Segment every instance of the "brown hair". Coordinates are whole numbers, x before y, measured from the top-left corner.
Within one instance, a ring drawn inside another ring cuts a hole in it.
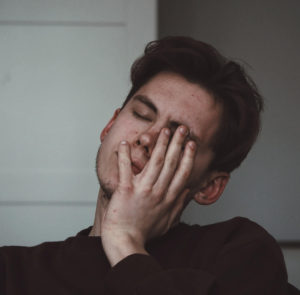
[[[149,43],[145,49],[144,55],[135,61],[131,69],[131,75],[132,87],[123,105],[123,108],[137,90],[146,83],[159,72],[166,71],[177,73],[181,75],[190,82],[198,84],[205,89],[222,105],[223,111],[220,126],[211,145],[212,149],[216,154],[209,168],[211,170],[230,172],[239,166],[245,158],[255,141],[260,129],[260,113],[263,108],[263,100],[254,83],[246,73],[241,65],[224,57],[212,46],[200,41],[195,40],[189,37],[178,37],[168,37],[155,41]]]

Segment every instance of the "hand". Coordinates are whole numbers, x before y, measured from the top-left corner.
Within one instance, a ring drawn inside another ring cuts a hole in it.
[[[147,254],[144,248],[145,243],[150,239],[161,235],[167,232],[178,220],[187,202],[187,198],[189,190],[185,187],[189,176],[192,170],[196,148],[195,142],[191,141],[187,143],[182,151],[188,132],[185,126],[181,126],[176,131],[169,145],[170,135],[170,131],[164,128],[160,133],[150,159],[140,174],[134,175],[132,172],[130,154],[130,147],[125,141],[121,142],[118,150],[119,182],[117,187],[103,215],[101,223],[101,233],[103,246],[108,258],[113,265],[128,255],[135,253],[142,253]]]

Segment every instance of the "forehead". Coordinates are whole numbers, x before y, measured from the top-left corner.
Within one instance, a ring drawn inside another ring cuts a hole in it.
[[[198,84],[189,82],[183,77],[177,74],[168,72],[162,72],[155,76],[148,82],[141,87],[135,94],[131,100],[131,104],[138,104],[145,105],[146,108],[149,107],[143,100],[151,103],[156,108],[156,112],[152,109],[156,116],[162,120],[178,122],[189,127],[192,132],[202,141],[210,141],[210,139],[218,128],[221,116],[221,105],[203,88]]]

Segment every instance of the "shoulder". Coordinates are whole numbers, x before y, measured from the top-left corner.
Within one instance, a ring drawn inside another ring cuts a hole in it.
[[[160,244],[176,244],[179,248],[182,244],[186,248],[188,244],[191,249],[200,248],[203,250],[207,248],[211,252],[213,249],[217,251],[241,247],[252,244],[265,244],[271,246],[277,247],[277,242],[263,227],[248,219],[243,217],[236,217],[229,220],[207,225],[189,225],[185,223],[180,223],[177,227],[173,229],[164,237],[159,240]]]
[[[196,267],[200,266],[205,267],[213,264],[215,260],[231,259],[235,256],[237,260],[244,258],[256,257],[262,253],[266,253],[265,257],[275,258],[281,265],[283,260],[281,250],[276,241],[265,229],[256,223],[246,218],[238,217],[226,221],[207,225],[189,225],[185,223],[180,223],[177,227],[173,229],[163,237],[149,245],[150,254],[152,253],[162,261],[168,260],[166,264],[173,264],[170,261],[176,260],[180,265],[190,264]]]
[[[186,225],[185,231],[187,236],[194,241],[193,245],[197,249],[216,256],[231,254],[240,252],[244,254],[247,253],[250,255],[256,255],[263,252],[268,254],[267,256],[277,257],[281,264],[283,260],[281,250],[277,242],[263,227],[252,221],[246,218],[240,217],[235,217],[235,218],[225,221],[213,224],[203,226],[197,225]]]
[[[47,257],[50,259],[61,249],[68,243],[70,242],[71,238],[64,241],[50,242],[45,242],[38,245],[32,246],[6,246],[0,247],[0,255],[2,260],[1,262],[9,265],[26,263],[29,261],[34,262],[38,258],[43,257]]]
[[[263,227],[252,221],[246,218],[237,217],[227,221],[201,227],[202,226],[196,226],[198,232],[203,232],[201,242],[197,245],[205,244],[210,253],[220,261],[226,261],[226,265],[232,263],[237,264],[241,263],[245,264],[254,264],[254,260],[258,265],[257,267],[263,263],[275,269],[279,269],[285,274],[285,264],[282,252],[276,240]]]
[[[70,237],[62,241],[52,241],[44,242],[40,244],[33,246],[4,246],[0,247],[0,263],[15,262],[22,262],[33,261],[40,258],[52,260],[56,256],[63,256],[68,253],[69,254],[73,252],[86,252],[86,248],[98,248],[97,238],[92,238],[82,234],[85,230],[74,236]]]
[[[72,280],[72,274],[79,278],[83,271],[87,275],[87,279],[95,274],[99,273],[99,265],[105,261],[100,245],[100,239],[96,237],[80,236],[71,237],[63,241],[51,242],[47,242],[34,246],[29,247],[19,246],[8,246],[0,247],[0,286],[2,281],[11,282],[15,283],[18,279],[20,284],[26,285],[26,281],[33,280],[38,276],[46,280],[50,281],[55,277],[63,277],[68,280]]]
[[[241,217],[236,217],[229,220],[212,224],[202,226],[198,225],[194,225],[188,226],[192,232],[196,233],[207,238],[211,238],[216,239],[220,242],[223,241],[223,244],[229,243],[234,241],[242,244],[244,243],[248,243],[255,240],[267,240],[275,242],[275,239],[261,226],[255,222],[247,218]]]

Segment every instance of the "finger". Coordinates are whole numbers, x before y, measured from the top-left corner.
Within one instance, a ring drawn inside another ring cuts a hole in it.
[[[176,202],[173,207],[169,218],[169,225],[171,226],[174,224],[178,223],[180,220],[180,216],[181,216],[183,211],[189,202],[190,199],[188,195],[190,191],[190,189],[185,189],[180,195],[177,199]]]
[[[131,182],[132,174],[131,162],[130,155],[130,148],[127,142],[126,141],[122,141],[119,145],[118,152],[118,158],[119,178],[119,185],[123,187],[124,187],[128,186]]]
[[[170,136],[170,130],[167,128],[163,128],[160,133],[155,146],[151,155],[150,159],[146,165],[142,173],[143,176],[142,180],[143,184],[148,184],[152,186],[156,181],[160,174],[162,168],[164,164],[165,158]]]
[[[167,151],[164,164],[162,170],[158,179],[155,185],[155,187],[158,191],[162,191],[166,190],[170,183],[174,175],[179,163],[180,157],[182,153],[182,148],[186,137],[188,133],[188,129],[184,126],[180,126],[176,131],[174,135]]]
[[[178,196],[182,190],[186,185],[189,177],[192,171],[195,156],[196,152],[196,146],[195,142],[191,141],[190,141],[186,144],[183,156],[181,160],[178,168],[171,182],[166,195],[166,201],[168,202],[172,202],[172,200]]]

